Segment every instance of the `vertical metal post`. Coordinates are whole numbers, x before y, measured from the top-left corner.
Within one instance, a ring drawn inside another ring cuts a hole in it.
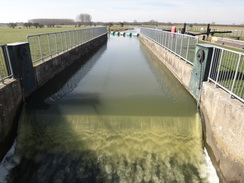
[[[60,35],[61,33],[61,41],[62,47],[62,51],[64,51],[64,47],[63,43],[64,45],[63,40],[63,33],[61,31]]]
[[[70,46],[71,49],[72,47],[72,36],[70,31],[68,32],[69,34]]]
[[[72,31],[72,36],[73,38],[72,47],[76,46],[75,45],[75,31]]]
[[[67,40],[67,36],[66,32],[64,32],[65,36],[65,41],[66,49],[68,49]]]
[[[241,58],[241,54],[239,54],[238,64],[237,65],[234,78],[232,86],[230,92],[230,99],[232,97],[233,93],[233,91],[236,79],[238,71],[240,64]]]
[[[222,63],[222,59],[224,51],[223,49],[222,49],[220,61],[218,69],[217,74],[216,80],[215,87],[217,87],[217,84],[219,76],[220,68]]]
[[[188,36],[187,50],[186,53],[186,60],[188,60],[189,47],[190,39]]]
[[[56,49],[56,53],[58,54],[59,53],[58,48],[57,35],[57,33],[55,33],[55,37]]]
[[[223,77],[226,82],[225,87],[228,88],[229,81],[228,83],[229,79],[230,79],[236,74],[232,72],[233,73],[230,72],[231,73],[227,72],[225,72],[223,76]],[[227,57],[225,57],[225,60],[231,60],[231,58],[235,58],[236,57],[229,52],[227,52]],[[232,65],[236,63],[232,62],[229,62],[227,67],[228,69],[228,71],[230,71],[230,68],[232,68]]]
[[[166,48],[170,49],[171,37],[169,33],[168,34],[168,47]]]
[[[181,43],[180,52],[180,56],[182,56],[182,50],[183,42],[183,38],[181,38]]]
[[[178,34],[175,41],[175,51],[177,54],[177,48],[178,38]]]
[[[48,43],[49,53],[52,59],[52,54],[50,44],[50,36],[51,35],[47,34],[48,38]]]
[[[43,58],[41,46],[40,34],[38,37],[39,48],[40,50],[40,55],[43,63],[43,60],[44,62]]]
[[[215,53],[216,48],[214,46],[213,50],[213,54],[212,55],[210,67],[208,77],[208,83],[209,81],[209,80],[212,70],[213,61]]]
[[[12,65],[10,61],[9,51],[8,50],[6,45],[5,47],[6,54],[7,58],[7,61],[9,66],[10,72],[10,76],[13,76],[13,72]]]

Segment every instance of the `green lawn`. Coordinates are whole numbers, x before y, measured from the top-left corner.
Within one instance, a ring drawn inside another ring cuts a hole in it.
[[[119,25],[114,25],[110,27],[110,31],[123,31],[128,30],[133,28],[127,26],[123,26],[123,27]],[[107,29],[109,30],[108,26]]]
[[[44,57],[57,52],[60,52],[76,44],[79,39],[79,42],[84,42],[91,38],[90,37],[89,31],[83,30],[85,31],[78,31],[83,33],[74,32],[70,32],[65,34],[67,35],[62,37],[63,33],[59,33],[61,32],[73,30],[94,28],[94,26],[90,27],[91,26],[83,27],[76,27],[73,25],[68,26],[60,26],[52,28],[33,28],[35,27],[28,28],[22,27],[10,28],[6,26],[0,26],[0,44],[6,44],[16,42],[27,42],[27,36],[32,35],[48,33],[59,32],[56,36],[53,34],[49,36],[45,35],[40,37],[41,42],[40,43],[42,47],[42,55],[40,55],[40,50],[38,42],[38,37],[30,37],[30,47],[31,51],[32,59],[37,60],[42,56]],[[0,48],[0,79],[8,76],[6,66],[4,60],[4,54],[2,48]],[[50,47],[48,47],[48,40],[50,43]],[[57,40],[57,45],[56,43]]]
[[[8,26],[0,26],[0,44],[6,44],[16,42],[25,42],[27,41],[26,36],[31,35],[46,33],[58,32],[72,30],[81,29],[85,27],[76,27],[73,25],[68,25],[70,26],[64,25],[66,26],[62,26],[51,28],[43,27],[45,28],[36,28],[32,27],[30,28],[20,27],[16,27],[15,29],[7,27]],[[91,27],[86,27],[89,28]]]

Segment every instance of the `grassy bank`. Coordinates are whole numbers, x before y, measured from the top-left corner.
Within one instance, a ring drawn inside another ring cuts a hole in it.
[[[15,29],[7,27],[8,26],[0,26],[0,44],[6,44],[16,42],[25,42],[27,41],[26,36],[30,35],[46,33],[58,32],[72,30],[81,29],[86,27],[77,27],[76,27],[73,25],[66,25],[62,26],[58,26],[53,28],[46,28],[48,27],[40,28],[33,28],[35,27],[28,28],[20,26],[16,27]],[[87,27],[87,28],[91,28],[89,27]]]
[[[123,27],[119,25],[114,25],[110,27],[110,31],[122,31],[129,30],[134,29],[128,26],[123,26]],[[109,31],[109,28],[108,29]]]

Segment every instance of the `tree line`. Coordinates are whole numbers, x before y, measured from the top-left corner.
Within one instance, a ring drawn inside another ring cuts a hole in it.
[[[90,14],[82,13],[78,15],[77,14],[76,21],[72,19],[30,19],[27,23],[23,23],[23,26],[29,28],[33,26],[33,27],[40,28],[44,27],[44,25],[48,27],[55,27],[55,25],[74,25],[79,27],[83,25],[83,26],[102,25],[111,26],[116,24],[117,25],[121,25],[122,27],[125,25],[139,25],[137,26],[144,25],[156,26],[163,25],[175,25],[173,26],[179,25],[183,25],[183,23],[160,22],[159,22],[155,20],[151,20],[147,21],[139,22],[136,20],[135,20],[132,22],[125,22],[127,21],[121,22],[92,22],[92,17]],[[15,23],[9,23],[9,27],[14,28],[18,25]],[[195,25],[201,25],[203,26],[208,24],[204,24],[193,23],[189,24],[187,24],[192,26]],[[211,24],[215,24],[213,25],[217,26],[219,25],[214,22]],[[242,27],[244,25],[234,25],[236,26],[240,26]]]

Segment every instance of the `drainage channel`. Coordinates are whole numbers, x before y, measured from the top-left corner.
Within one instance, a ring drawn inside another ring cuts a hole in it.
[[[38,183],[55,182],[59,183],[72,182],[183,182],[189,182],[218,183],[219,179],[203,146],[201,120],[199,116],[195,102],[190,95],[163,65],[159,60],[142,45],[137,37],[110,36],[107,44],[97,52],[84,64],[75,69],[72,74],[66,74],[62,77],[56,79],[47,85],[40,91],[25,105],[20,118],[18,134],[15,144],[0,166],[0,182],[32,182]]]

